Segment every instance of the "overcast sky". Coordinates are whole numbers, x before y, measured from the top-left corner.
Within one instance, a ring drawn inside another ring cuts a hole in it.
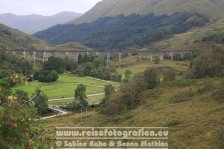
[[[93,7],[97,2],[102,1],[100,0],[0,0],[0,14],[5,13],[13,13],[19,15],[39,14],[44,15],[50,15],[55,14],[59,12],[66,11],[70,11],[80,13],[84,13]]]

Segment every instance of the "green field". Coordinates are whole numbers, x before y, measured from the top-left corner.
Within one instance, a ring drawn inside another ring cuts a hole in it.
[[[52,101],[48,101],[48,104],[53,105],[65,105],[73,102],[75,99],[61,99],[63,100]],[[87,97],[87,100],[89,104],[97,104],[98,103],[103,99],[104,95],[96,95],[98,96]]]
[[[87,95],[91,94],[95,94],[104,92],[104,87],[106,84],[110,84],[117,85],[117,83],[98,80],[85,77],[81,77],[65,75],[60,75],[58,80],[56,82],[52,83],[48,83],[32,82],[28,83],[28,85],[26,85],[22,84],[14,87],[13,90],[20,89],[18,90],[23,90],[27,92],[28,92],[29,96],[30,96],[34,93],[36,88],[40,88],[41,90],[45,92],[50,99],[66,97],[73,97],[74,95],[74,91],[78,84],[82,84],[86,85],[87,91]]]

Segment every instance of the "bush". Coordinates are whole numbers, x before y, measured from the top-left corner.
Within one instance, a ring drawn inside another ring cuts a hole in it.
[[[224,128],[220,128],[216,131],[214,145],[213,146],[217,148],[215,149],[224,149]]]
[[[17,99],[17,100],[21,101],[21,100],[25,101],[29,101],[29,98],[28,93],[22,90],[16,90],[14,94],[14,95]]]
[[[201,94],[211,91],[214,89],[214,86],[210,84],[206,84],[205,86],[201,87],[198,89],[198,93]]]
[[[68,105],[67,108],[69,110],[76,112],[80,112],[85,110],[85,107],[81,104],[78,102],[74,101]]]
[[[158,83],[157,77],[157,73],[155,69],[146,69],[148,70],[144,71],[144,80],[147,82],[148,86],[149,89],[153,89]]]
[[[22,104],[15,102],[13,102],[6,105],[3,112],[0,112],[1,119],[0,124],[0,148],[3,149],[21,149],[25,148],[29,149],[34,148],[49,148],[50,144],[52,145],[53,140],[46,140],[47,134],[43,134],[45,133],[40,125],[40,122],[37,120],[36,111],[32,106],[24,105],[26,104]]]
[[[160,59],[157,55],[157,57],[155,57],[153,61],[155,65],[156,64],[159,64],[160,63]]]
[[[111,116],[115,116],[121,113],[122,112],[127,111],[134,108],[138,105],[140,101],[139,97],[140,93],[146,89],[147,87],[147,83],[143,80],[145,79],[137,77],[132,80],[127,82],[127,83],[122,85],[116,90],[112,89],[114,88],[110,86],[107,86],[105,89],[105,93],[106,97],[102,100],[101,107],[103,113]]]
[[[33,97],[32,100],[34,101],[34,105],[38,112],[38,114],[43,115],[47,113],[48,112],[47,108],[48,110],[48,98],[46,94],[38,88],[37,88],[35,92],[32,97]]]
[[[164,126],[165,127],[171,127],[176,126],[182,123],[180,120],[172,119],[174,120],[171,120],[165,123]]]
[[[75,90],[75,96],[74,94],[75,99],[79,101],[79,102],[83,107],[87,107],[88,106],[88,102],[85,100],[87,99],[86,92],[86,86],[82,84],[79,84]]]
[[[54,70],[50,71],[42,70],[43,71],[36,72],[34,75],[34,79],[39,81],[40,82],[48,82],[46,83],[50,82],[54,82],[57,81],[57,80],[59,77],[58,73]]]
[[[66,67],[65,64],[64,60],[62,58],[56,57],[55,57],[52,56],[47,59],[49,60],[44,63],[44,70],[49,71],[54,70],[58,73],[63,73]]]
[[[224,102],[224,86],[222,86],[222,87],[216,90],[212,95],[215,100],[222,102]]]
[[[216,49],[212,49],[214,50],[203,51],[199,54],[201,55],[199,56],[193,61],[191,65],[191,69],[192,77],[197,79],[200,78],[204,78],[207,76],[212,77],[223,76],[224,74],[224,50]]]
[[[171,102],[174,103],[178,103],[190,100],[194,95],[194,93],[193,92],[189,92],[183,95],[177,95],[172,98],[171,97]]]

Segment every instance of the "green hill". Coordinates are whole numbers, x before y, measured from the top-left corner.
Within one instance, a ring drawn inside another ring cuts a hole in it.
[[[41,40],[26,34],[18,30],[14,29],[11,28],[4,25],[0,24],[0,49],[19,49],[38,50],[64,50],[62,49],[71,50],[90,50],[90,49],[79,43],[68,43],[60,45],[54,46],[50,45],[47,43]]]
[[[135,13],[138,14],[147,14],[154,13],[155,15],[168,14],[173,14],[177,12],[194,12],[207,16],[212,20],[222,18],[224,17],[224,0],[137,0],[139,1],[133,0],[104,0],[98,3],[98,4],[85,14],[76,20],[72,21],[72,23],[79,24],[87,22],[92,22],[102,17],[110,16],[114,16],[122,14],[127,15]]]
[[[80,42],[86,46],[92,48],[96,49],[105,50],[124,49],[128,47],[134,46],[138,48],[144,47],[154,42],[164,39],[168,38],[174,34],[181,33],[185,32],[190,29],[197,26],[201,26],[205,24],[209,21],[207,17],[201,15],[196,13],[188,13],[185,12],[181,13],[176,13],[170,16],[166,15],[156,16],[151,14],[145,15],[140,15],[134,14],[126,16],[120,15],[113,17],[107,17],[101,18],[94,22],[90,23],[78,24],[80,25],[74,24],[58,25],[37,33],[34,36],[41,39],[46,41],[51,44],[61,44],[69,42]]]
[[[215,78],[210,78],[194,80],[179,80],[162,84],[154,89],[145,91],[140,95],[141,101],[140,105],[136,109],[123,113],[120,115],[115,117],[111,117],[101,114],[96,110],[80,114],[78,113],[72,113],[43,121],[44,126],[52,131],[57,127],[128,127],[169,127],[169,148],[176,149],[224,149],[217,146],[223,143],[222,142],[223,137],[217,135],[224,133],[221,129],[224,125],[223,113],[224,111],[224,103],[214,99],[218,97],[218,92],[222,93],[222,99],[224,88],[224,77],[217,77]],[[88,119],[87,123],[84,123],[82,119],[87,117]]]
[[[44,49],[48,47],[48,44],[45,42],[30,36],[22,32],[15,29],[13,29],[4,25],[0,24],[0,47],[4,49]]]
[[[63,44],[69,42],[79,42],[90,48],[104,50],[123,49],[121,50],[130,49],[134,49],[151,48],[155,49],[180,48],[185,48],[186,45],[190,47],[198,47],[198,42],[195,46],[190,44],[207,37],[207,28],[210,34],[216,33],[216,30],[212,29],[212,26],[219,27],[221,21],[224,17],[224,0],[177,0],[119,0],[103,0],[89,11],[79,18],[70,23],[72,24],[58,25],[37,33],[33,35],[51,44]]]
[[[190,30],[184,33],[174,35],[168,39],[162,40],[158,42],[152,44],[148,47],[144,49],[150,48],[148,49],[179,49],[192,48],[196,47],[207,46],[202,43],[200,43],[203,39],[203,38],[214,35],[215,34],[223,34],[224,32],[224,20],[220,20],[208,24],[202,27],[198,27]],[[222,43],[221,45],[217,45],[223,47]]]

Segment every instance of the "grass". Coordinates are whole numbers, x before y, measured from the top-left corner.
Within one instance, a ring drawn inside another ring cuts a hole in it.
[[[109,84],[110,82],[100,81],[102,80],[97,80],[85,77],[81,77],[64,75],[60,75],[59,79],[56,82],[52,83],[48,83],[32,82],[27,85],[19,85],[13,88],[13,90],[20,89],[18,90],[23,90],[27,92],[28,92],[29,96],[30,96],[34,93],[36,88],[38,87],[47,94],[50,99],[56,98],[69,97],[73,97],[74,95],[74,91],[78,84],[85,84],[87,89],[86,93],[88,94],[86,95],[100,93],[104,92],[104,85]],[[117,84],[118,83],[111,82],[111,83],[112,84],[116,86]]]
[[[121,67],[117,69],[118,72],[124,74],[126,70],[130,70],[131,72],[136,73],[142,72],[148,68],[151,68],[163,66],[163,67],[166,66],[172,67],[178,70],[179,71],[185,71],[189,68],[190,62],[186,61],[178,61],[164,60],[159,62],[161,63],[157,64],[151,63],[149,60],[148,61],[146,56],[145,59],[147,60],[142,61],[141,63],[139,62],[136,63],[136,61],[138,61],[138,56],[134,56],[133,55],[131,63],[129,60],[128,62],[128,58],[123,59],[121,63],[123,64],[127,64],[123,67]],[[118,65],[118,62],[114,64],[117,65]]]
[[[168,39],[162,40],[150,46],[149,48],[156,49],[186,49],[186,45],[187,47],[189,43],[190,44],[194,43],[194,41],[199,40],[199,41],[203,39],[203,37],[206,37],[212,35],[212,34],[223,33],[224,27],[224,19],[213,22],[209,23],[209,24],[202,27],[195,28],[190,30],[186,32],[181,34],[177,34]]]
[[[162,84],[152,90],[146,91],[141,94],[141,104],[135,109],[122,114],[115,119],[101,114],[96,111],[90,111],[81,115],[77,113],[73,113],[63,116],[41,121],[45,127],[51,130],[59,126],[93,126],[98,127],[115,126],[120,127],[124,126],[135,127],[154,127],[169,126],[169,148],[208,149],[213,148],[215,143],[220,141],[220,136],[218,141],[216,137],[217,129],[222,127],[224,124],[223,114],[224,110],[224,103],[219,102],[214,99],[212,94],[221,84],[224,80],[224,77],[210,78],[188,81],[192,83],[190,83],[186,86],[182,84],[181,80]],[[181,95],[188,95],[189,91],[194,92],[194,96],[191,96],[191,99],[184,102],[171,103],[170,101],[173,97]],[[213,89],[207,91],[206,93],[198,92],[198,90],[209,83],[213,86]],[[81,117],[88,117],[88,123],[81,123]]]
[[[65,100],[52,101],[48,101],[48,104],[53,105],[65,105],[73,102],[75,99],[63,99]],[[87,100],[89,104],[94,104],[98,103],[103,99],[104,95],[100,95],[96,96],[88,97]]]

